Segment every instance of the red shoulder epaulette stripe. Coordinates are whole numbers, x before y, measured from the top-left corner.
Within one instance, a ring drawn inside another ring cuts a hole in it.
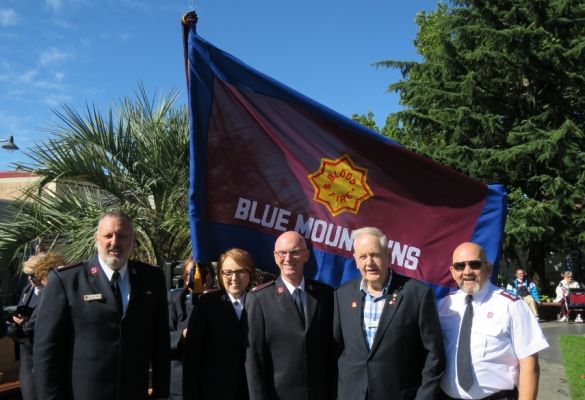
[[[70,265],[59,266],[56,268],[58,271],[62,271],[75,267],[79,266],[83,264],[83,262],[78,262],[80,263],[68,264]]]
[[[513,301],[518,301],[520,298],[506,291],[502,290],[503,291],[497,292],[501,295]]]
[[[256,292],[260,290],[270,286],[274,284],[276,282],[273,280],[271,281],[269,281],[256,286],[250,290],[253,292]]]

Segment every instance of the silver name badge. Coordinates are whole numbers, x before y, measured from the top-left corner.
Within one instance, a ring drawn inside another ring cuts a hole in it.
[[[88,302],[95,301],[99,301],[103,300],[104,296],[100,293],[96,294],[92,294],[84,295],[83,297],[84,301]]]

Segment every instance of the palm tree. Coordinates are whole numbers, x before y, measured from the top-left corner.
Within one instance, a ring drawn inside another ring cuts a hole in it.
[[[137,234],[137,245],[133,258],[160,265],[166,260],[186,257],[192,251],[186,210],[189,174],[188,145],[188,115],[185,107],[175,108],[178,92],[172,91],[155,105],[156,95],[151,100],[141,84],[135,98],[123,98],[115,113],[111,108],[105,116],[94,106],[87,106],[84,115],[69,106],[55,112],[58,122],[46,130],[52,135],[49,141],[37,145],[28,153],[33,162],[16,166],[39,176],[38,181],[24,192],[18,204],[18,211],[13,221],[0,224],[0,271],[5,277],[8,269],[14,272],[39,239],[58,249],[72,262],[85,259],[94,252],[93,236],[99,217],[106,211],[114,208],[127,213],[133,219]]]

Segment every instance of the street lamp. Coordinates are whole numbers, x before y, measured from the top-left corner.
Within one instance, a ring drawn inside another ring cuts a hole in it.
[[[14,136],[10,136],[6,139],[0,139],[0,142],[5,142],[1,147],[6,150],[11,151],[19,150],[19,147],[15,145],[13,137]]]

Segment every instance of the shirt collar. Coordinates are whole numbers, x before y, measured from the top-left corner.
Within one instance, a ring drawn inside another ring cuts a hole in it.
[[[111,281],[112,277],[112,276],[115,271],[102,261],[98,255],[98,259],[100,266],[106,275],[108,279],[108,281]],[[125,277],[127,270],[127,263],[125,263],[122,267],[117,270],[120,274],[120,278],[122,281]]]
[[[386,296],[388,292],[392,277],[392,270],[389,270],[389,275],[388,273],[387,281],[383,288],[382,293],[379,297]],[[360,291],[363,295],[370,294],[367,289],[367,285],[365,280],[363,278],[360,282]]]
[[[297,287],[296,287],[289,282],[283,277],[282,276],[282,280],[287,289],[291,295],[292,295],[294,291]],[[302,292],[305,292],[305,283],[304,276],[298,288],[300,288]]]
[[[245,301],[246,293],[245,293],[238,299],[234,297],[231,293],[227,292],[226,292],[232,304],[233,304],[237,301],[242,305],[243,305]]]

